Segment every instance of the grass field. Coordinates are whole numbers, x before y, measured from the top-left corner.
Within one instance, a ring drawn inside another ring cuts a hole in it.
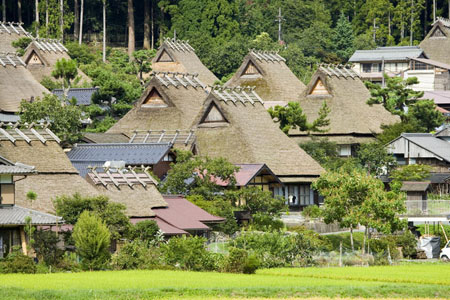
[[[450,298],[450,264],[434,263],[436,264],[416,264],[382,267],[310,268],[294,269],[276,269],[260,270],[254,275],[172,271],[118,271],[75,273],[41,274],[32,275],[16,274],[0,275],[0,299],[170,299],[189,298],[193,299],[242,298],[302,298],[321,297],[330,298],[334,297],[391,298]]]

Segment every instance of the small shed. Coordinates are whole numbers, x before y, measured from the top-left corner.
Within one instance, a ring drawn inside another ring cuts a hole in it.
[[[407,201],[410,200],[427,200],[427,195],[430,188],[430,181],[424,181],[420,182],[414,181],[404,181],[402,186],[401,191],[406,192],[407,197]]]

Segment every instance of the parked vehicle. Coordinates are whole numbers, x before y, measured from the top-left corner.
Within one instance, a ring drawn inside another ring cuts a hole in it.
[[[450,240],[441,251],[440,255],[440,259],[444,261],[449,261],[450,259]]]

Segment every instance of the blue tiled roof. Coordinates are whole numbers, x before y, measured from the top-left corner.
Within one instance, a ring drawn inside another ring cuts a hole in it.
[[[93,94],[97,92],[100,89],[96,88],[71,88],[68,93],[68,98],[70,99],[75,98],[77,101],[77,105],[90,105]],[[52,91],[52,93],[60,98],[64,97],[63,96],[63,90],[61,89],[56,89]]]
[[[170,151],[172,144],[168,143],[139,144],[119,143],[113,144],[78,144],[69,152],[67,154],[73,165],[80,173],[83,178],[86,175],[88,166],[96,166],[101,167],[106,161],[124,161],[128,165],[142,165],[146,166],[156,164],[162,160],[166,154]]]

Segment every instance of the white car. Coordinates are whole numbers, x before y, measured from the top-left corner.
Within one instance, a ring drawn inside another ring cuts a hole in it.
[[[450,259],[450,240],[441,251],[440,255],[440,259],[444,261],[449,261]]]

